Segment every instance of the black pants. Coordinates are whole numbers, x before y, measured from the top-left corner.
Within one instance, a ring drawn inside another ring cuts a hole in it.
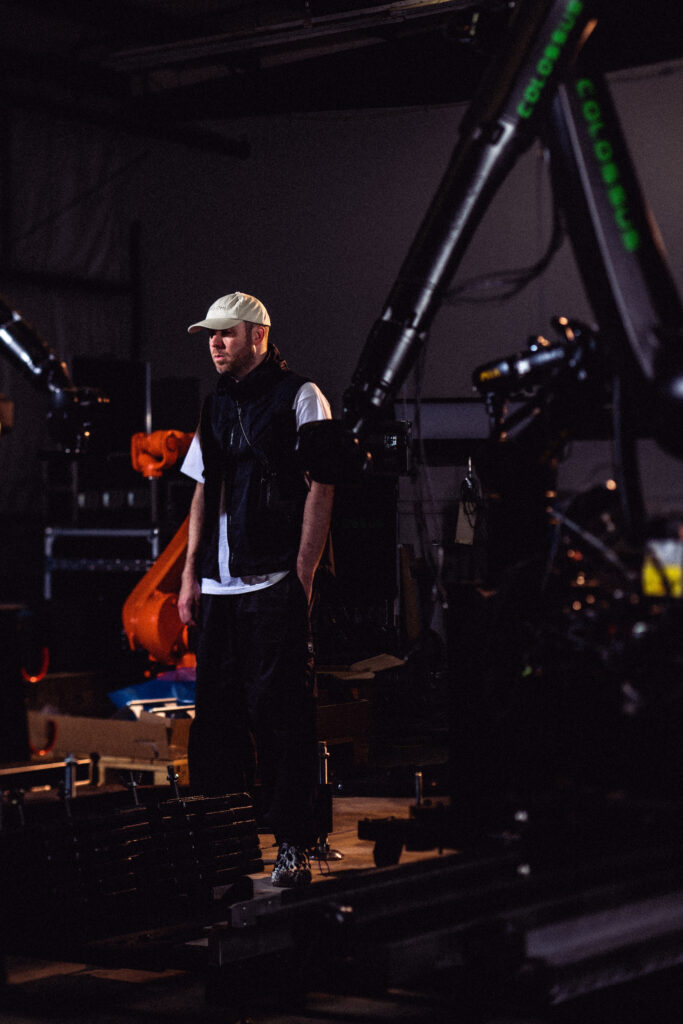
[[[306,596],[295,573],[291,572],[282,581],[265,589],[229,596],[202,595],[200,611],[200,630],[197,655],[196,709],[189,740],[190,785],[194,793],[208,795],[243,792],[252,793],[257,772],[268,810],[267,817],[278,841],[311,846],[317,837],[314,820],[317,773],[317,754],[313,659]]]

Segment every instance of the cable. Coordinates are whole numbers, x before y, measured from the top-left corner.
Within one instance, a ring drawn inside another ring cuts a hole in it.
[[[489,275],[482,275],[468,279],[445,293],[443,302],[452,305],[465,302],[470,304],[488,302],[503,302],[518,294],[546,270],[565,239],[565,228],[558,204],[553,203],[553,222],[551,236],[545,252],[540,259],[530,266],[505,270]],[[496,294],[489,294],[496,288],[503,289]],[[478,291],[487,294],[466,294]]]

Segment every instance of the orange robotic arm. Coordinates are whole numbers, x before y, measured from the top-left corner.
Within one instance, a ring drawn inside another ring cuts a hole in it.
[[[175,464],[179,459],[185,456],[194,435],[175,430],[159,430],[150,434],[140,433],[134,434],[131,439],[131,460],[133,469],[141,473],[147,478],[159,478],[165,469]]]
[[[194,655],[188,652],[188,630],[180,620],[177,610],[177,598],[187,545],[188,520],[186,519],[152,566],[137,584],[124,603],[122,615],[124,629],[131,649],[146,649],[154,661],[177,666],[194,664]],[[173,465],[186,454],[194,435],[172,430],[154,432],[148,435],[142,433],[133,435],[131,442],[132,467],[147,477],[160,477],[165,469]]]

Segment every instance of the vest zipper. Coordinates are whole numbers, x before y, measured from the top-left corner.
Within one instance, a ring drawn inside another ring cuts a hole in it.
[[[252,448],[252,445],[244,427],[241,414],[241,408],[239,402],[236,402],[236,405],[238,421],[242,434],[249,448]]]

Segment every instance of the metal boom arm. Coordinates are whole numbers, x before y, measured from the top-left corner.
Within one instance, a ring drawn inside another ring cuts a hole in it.
[[[0,355],[19,368],[38,390],[48,394],[48,427],[52,437],[64,451],[79,455],[87,446],[93,422],[100,417],[109,400],[95,389],[75,386],[70,377],[65,363],[60,360],[54,350],[21,315],[0,299]]]
[[[591,63],[584,63],[584,47],[575,72],[568,74],[569,67],[594,26],[599,0],[523,0],[517,11],[503,53],[496,58],[466,116],[453,157],[381,313],[370,332],[344,400],[343,429],[362,442],[387,401],[394,396],[415,361],[444,294],[491,199],[513,165],[535,136],[543,137],[552,151],[556,193],[568,225],[584,282],[603,334],[614,354],[618,385],[633,402],[642,397],[642,382],[652,403],[654,439],[674,454],[683,457],[683,313],[657,234],[644,202],[606,85]]]
[[[581,0],[529,0],[521,4],[512,22],[505,51],[497,57],[467,115],[448,168],[379,317],[371,331],[344,399],[344,424],[354,437],[362,438],[386,402],[397,391],[414,362],[445,291],[491,199],[513,165],[538,132],[539,123],[567,67],[591,26],[590,4]]]

